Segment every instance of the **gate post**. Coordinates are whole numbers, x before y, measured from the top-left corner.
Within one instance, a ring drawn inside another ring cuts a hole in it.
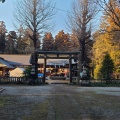
[[[70,83],[72,83],[72,60],[70,55],[69,60],[69,72],[70,70],[69,75],[70,79]]]
[[[45,83],[46,74],[45,76],[46,70],[46,55],[44,58],[44,70],[43,79],[43,83]]]
[[[39,78],[38,77],[38,55],[36,51],[35,51],[34,55],[35,53],[35,64],[34,62],[35,70],[35,79]]]
[[[80,53],[78,55],[78,67],[77,65],[78,69],[78,79],[77,84],[79,85],[80,84],[80,80],[81,78],[80,74],[82,70],[81,61],[81,50]]]

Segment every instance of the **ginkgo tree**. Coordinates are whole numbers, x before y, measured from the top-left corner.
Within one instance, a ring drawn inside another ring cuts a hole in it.
[[[99,5],[101,8],[101,10],[105,11],[103,12],[105,16],[106,15],[111,19],[111,23],[112,22],[116,25],[118,29],[114,29],[116,30],[120,30],[120,0],[96,0]]]
[[[33,41],[34,49],[33,53],[34,52],[35,53],[34,57],[35,61],[35,78],[37,78],[37,71],[38,73],[37,66],[37,53],[36,55],[37,46],[38,36],[42,36],[44,32],[48,31],[49,30],[53,27],[53,25],[51,21],[52,20],[55,13],[54,8],[54,3],[50,0],[21,0],[19,1],[20,0],[16,1],[15,11],[14,13],[15,19],[17,23],[16,22],[17,26],[19,22],[20,26],[22,24],[24,28],[28,29],[28,27],[31,32],[28,32],[28,34],[29,38]]]
[[[73,33],[76,35],[79,45],[79,49],[80,53],[79,61],[81,64],[79,64],[80,70],[82,70],[82,66],[80,65],[84,63],[85,60],[88,64],[89,60],[88,57],[90,54],[89,55],[90,49],[89,49],[91,45],[90,43],[92,42],[91,38],[92,28],[92,24],[91,24],[93,19],[94,19],[97,14],[96,14],[98,11],[97,6],[97,2],[96,4],[95,0],[74,0],[72,4],[72,8],[71,11],[68,15],[68,19],[67,23],[68,27],[72,32]]]

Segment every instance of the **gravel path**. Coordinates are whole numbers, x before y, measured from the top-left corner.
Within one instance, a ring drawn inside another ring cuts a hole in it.
[[[120,88],[118,87],[82,87],[74,85],[60,84],[49,84],[51,85],[31,86],[7,85],[0,85],[0,88],[4,88],[4,89],[0,94],[0,120],[119,120],[120,116]]]

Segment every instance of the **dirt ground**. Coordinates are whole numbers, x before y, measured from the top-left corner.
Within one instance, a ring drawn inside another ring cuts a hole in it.
[[[32,86],[22,85],[0,85],[0,88],[4,88],[6,90],[3,90],[0,94],[0,120],[120,120],[120,88],[118,87],[83,87],[75,85],[61,84],[51,84],[47,85]]]

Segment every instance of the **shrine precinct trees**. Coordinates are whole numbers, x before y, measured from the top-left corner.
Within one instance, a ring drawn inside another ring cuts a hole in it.
[[[75,35],[76,35],[79,42],[79,46],[80,46],[79,50],[81,51],[81,61],[80,59],[81,63],[82,63],[87,60],[88,55],[87,50],[90,46],[91,36],[92,29],[90,28],[92,28],[91,23],[96,14],[97,10],[97,3],[93,0],[75,0],[72,5],[72,8],[71,13],[68,14],[68,21],[70,22],[66,22],[69,24],[67,24],[68,26]]]
[[[15,54],[16,52],[17,36],[17,35],[15,31],[9,31],[9,32],[6,37],[6,42],[5,51],[10,54]]]
[[[6,28],[5,23],[2,21],[0,21],[0,53],[4,53],[5,51],[5,40]]]
[[[104,12],[104,13],[99,30],[98,31],[94,33],[94,42],[95,40],[93,47],[93,53],[94,73],[94,77],[96,78],[100,78],[100,70],[102,63],[103,60],[107,52],[109,54],[112,59],[114,63],[114,75],[119,74],[120,68],[119,69],[120,63],[120,28],[118,24],[117,24],[120,19],[120,8],[117,6],[119,5],[117,1],[115,0],[112,1],[110,0],[108,3],[104,0],[104,4],[106,3],[106,6],[103,6],[106,8]],[[111,6],[112,11],[110,10],[108,10],[108,6]]]
[[[70,37],[68,33],[64,33],[64,31],[62,30],[58,32],[58,33],[55,37],[54,47],[55,51],[69,51],[70,47]]]
[[[43,40],[42,50],[45,51],[53,51],[54,49],[54,39],[51,33],[49,32],[47,32],[44,36],[42,42]]]
[[[36,50],[37,46],[38,34],[42,34],[46,30],[50,29],[51,25],[50,21],[52,18],[54,14],[54,6],[52,2],[50,1],[52,0],[22,0],[18,1],[18,0],[16,2],[15,12],[14,13],[16,14],[14,14],[16,21],[20,23],[21,26],[21,24],[26,28],[27,28],[32,32],[28,32],[28,34],[29,38],[33,41],[34,47],[34,53]],[[36,78],[37,76],[37,57],[35,53],[35,68]]]
[[[44,36],[42,40],[43,44],[42,42],[42,50],[45,51],[78,51],[79,47],[78,40],[77,42],[76,36],[72,35],[74,34],[70,35],[67,33],[66,33],[62,30],[58,32],[57,35],[56,34],[54,39],[52,35],[50,32],[47,32]]]
[[[102,78],[103,78],[107,81],[105,82],[109,82],[111,78],[111,76],[113,73],[114,68],[114,64],[113,61],[108,53],[107,53],[104,58],[102,62],[102,67],[101,65],[100,71]]]
[[[34,49],[36,49],[38,37],[38,34],[42,34],[46,30],[50,29],[51,26],[50,21],[52,18],[54,14],[54,6],[50,0],[21,0],[22,1],[17,1],[15,9],[15,15],[14,13],[16,21],[23,25],[23,27],[25,27],[31,31],[31,34],[29,31],[28,34],[30,38],[34,43]]]
[[[116,27],[117,25],[117,28],[114,28],[113,26],[114,31],[118,31],[119,30],[120,32],[120,1],[118,0],[97,0],[97,2],[99,5],[101,9],[102,10],[103,10],[104,15],[107,15],[111,20],[111,22],[115,24]]]

